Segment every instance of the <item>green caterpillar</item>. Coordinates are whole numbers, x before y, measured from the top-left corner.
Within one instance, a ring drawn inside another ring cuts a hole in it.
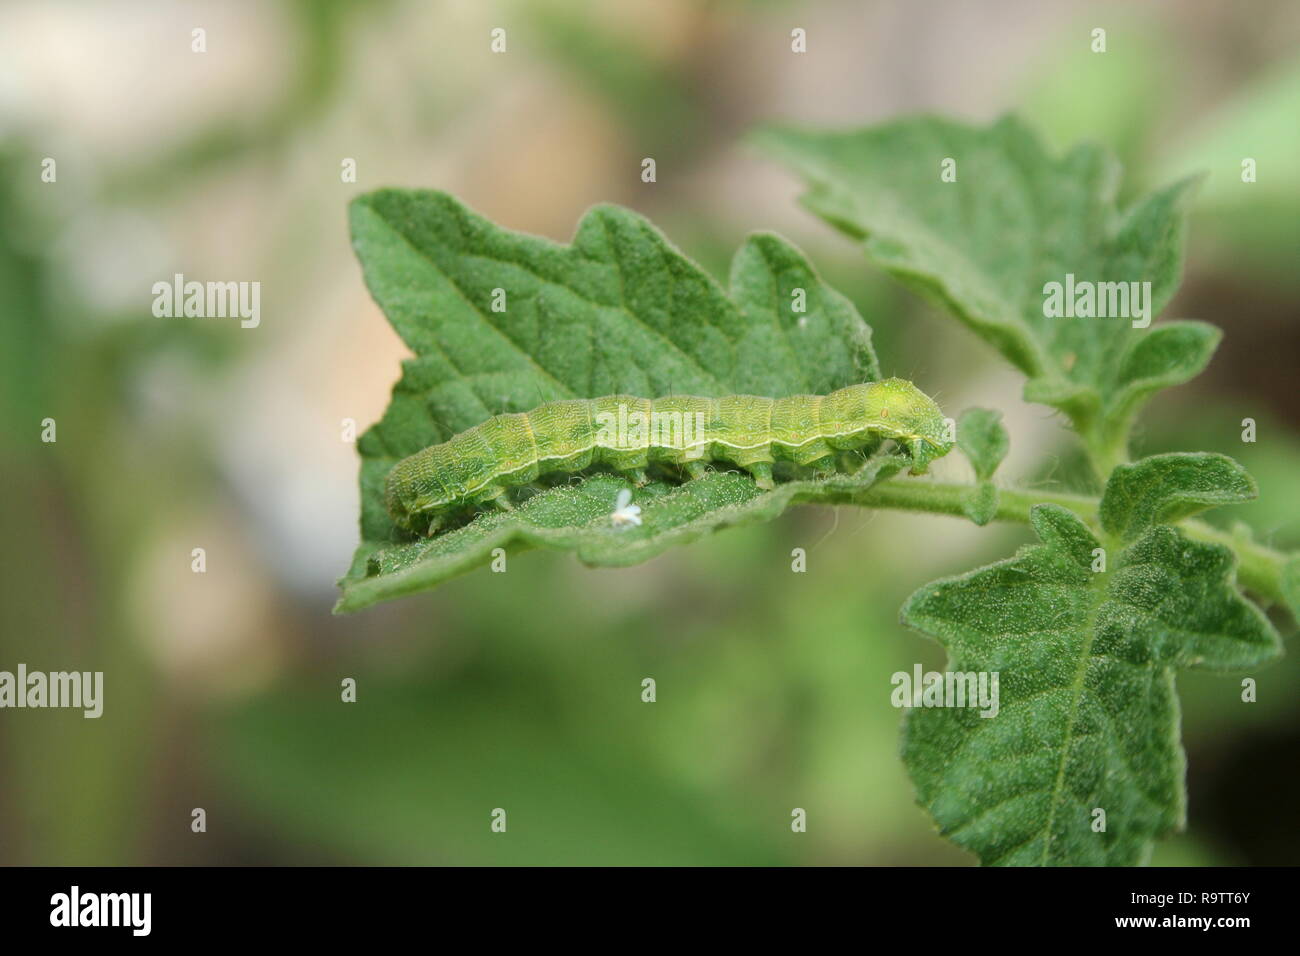
[[[939,406],[909,382],[898,378],[851,386],[823,395],[795,395],[776,399],[746,395],[721,397],[673,396],[651,399],[622,395],[550,402],[525,413],[497,415],[439,445],[431,446],[398,462],[386,477],[386,506],[395,523],[406,531],[433,534],[456,512],[488,503],[509,509],[508,488],[533,482],[547,473],[578,471],[602,464],[644,483],[646,467],[653,462],[682,466],[692,479],[705,473],[705,461],[724,460],[750,472],[761,489],[774,488],[772,466],[777,459],[823,471],[835,469],[837,452],[861,449],[887,438],[900,443],[910,455],[912,474],[924,473],[932,459],[946,455],[952,446]]]

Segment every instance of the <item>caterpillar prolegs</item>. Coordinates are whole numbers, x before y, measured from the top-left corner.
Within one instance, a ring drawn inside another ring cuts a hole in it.
[[[627,395],[549,402],[527,412],[495,416],[441,444],[431,446],[398,462],[387,476],[386,505],[396,525],[408,531],[433,534],[455,513],[487,503],[504,508],[512,507],[505,491],[551,473],[570,473],[601,465],[628,475],[640,485],[646,481],[645,469],[654,463],[681,467],[691,479],[704,474],[707,461],[726,461],[749,472],[762,489],[774,487],[773,464],[781,460],[823,471],[836,469],[839,452],[859,450],[891,438],[908,451],[912,474],[924,473],[931,461],[952,449],[940,408],[908,381],[895,379],[850,386],[824,395],[794,395],[777,399],[747,395],[721,397],[673,396],[649,399]]]

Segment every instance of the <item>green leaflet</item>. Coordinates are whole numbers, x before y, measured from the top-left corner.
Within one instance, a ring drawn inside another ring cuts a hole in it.
[[[522,412],[552,400],[617,394],[782,395],[823,392],[881,378],[868,327],[849,302],[821,281],[801,253],[775,235],[753,235],[735,254],[728,293],[641,217],[627,209],[599,205],[584,215],[569,246],[502,229],[439,192],[384,190],[359,197],[351,206],[353,242],[372,295],[415,356],[406,362],[384,417],[361,437],[361,539],[337,609],[349,612],[398,594],[408,594],[488,561],[495,546],[512,553],[539,545],[576,551],[592,564],[625,564],[751,514],[770,518],[791,501],[833,500],[847,490],[815,482],[776,497],[750,495],[728,483],[725,495],[688,490],[661,523],[635,530],[656,535],[635,545],[628,534],[613,545],[592,546],[585,533],[605,534],[618,487],[596,485],[588,497],[560,487],[541,492],[523,514],[478,518],[466,535],[440,543],[438,548],[462,547],[451,554],[401,542],[383,501],[383,479],[397,461],[503,412]],[[864,488],[889,471],[883,464],[853,478]],[[605,511],[599,529],[586,529],[600,506]],[[647,493],[668,493],[667,487],[652,485]]]
[[[996,514],[999,500],[997,489],[990,479],[1008,452],[1009,438],[1002,424],[1000,412],[979,408],[972,408],[964,411],[957,424],[957,445],[971,463],[977,482],[964,504],[964,510],[974,523],[981,526],[990,522]]]
[[[999,671],[1001,696],[999,716],[981,719],[975,710],[917,709],[908,713],[903,754],[919,796],[944,835],[990,864],[1129,865],[1145,860],[1152,840],[1182,826],[1184,818],[1184,766],[1173,672],[1182,666],[1222,670],[1260,665],[1280,653],[1279,638],[1263,613],[1236,590],[1233,553],[1220,545],[1195,542],[1160,520],[1188,510],[1160,504],[1241,498],[1238,476],[1208,456],[1161,456],[1138,463],[1113,478],[1103,499],[1103,523],[1115,539],[1099,540],[1077,516],[1055,505],[1036,505],[1030,515],[1041,544],[1025,547],[1011,559],[921,588],[902,610],[903,622],[937,638],[948,650],[950,671]],[[1204,475],[1219,468],[1225,488],[1210,490]],[[1105,832],[1093,831],[1096,809],[1105,811]],[[1104,550],[1105,571],[1094,570]]]
[[[1172,453],[1149,457],[1131,465],[1119,465],[1112,474],[1101,501],[1100,518],[1104,529],[1126,542],[1132,541],[1156,523],[1171,523],[1216,506],[1240,503],[1255,498],[1258,492],[1254,481],[1241,465],[1224,455],[1208,453]]]
[[[857,130],[824,133],[774,127],[760,132],[758,143],[796,171],[809,186],[802,202],[813,212],[862,243],[869,259],[940,302],[1028,376],[1025,398],[1060,408],[1072,418],[1104,473],[1122,454],[1133,413],[1157,389],[1187,381],[1205,367],[1221,336],[1215,327],[1199,322],[1176,322],[1141,330],[1126,318],[1063,318],[1044,315],[1045,287],[1070,275],[1091,282],[1150,282],[1150,314],[1155,317],[1173,295],[1181,278],[1185,211],[1197,179],[1186,179],[1152,193],[1122,212],[1114,202],[1120,172],[1114,159],[1098,146],[1081,145],[1062,157],[1050,156],[1033,133],[1011,116],[984,128],[933,117],[915,117]],[[940,180],[943,160],[956,160],[956,182]]]

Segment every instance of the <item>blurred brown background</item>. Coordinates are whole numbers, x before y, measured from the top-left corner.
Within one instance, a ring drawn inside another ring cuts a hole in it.
[[[328,613],[357,537],[356,450],[339,438],[343,418],[369,425],[383,410],[405,351],[365,292],[346,234],[345,203],[357,193],[384,185],[446,189],[498,223],[565,241],[588,204],[613,200],[645,213],[716,275],[747,231],[774,228],[796,241],[873,326],[884,371],[914,379],[954,414],[972,403],[1004,410],[1013,448],[1000,477],[1068,486],[1078,473],[1071,438],[1045,408],[1020,402],[1020,380],[967,331],[872,270],[853,247],[799,209],[794,179],[744,146],[743,135],[760,121],[851,126],[924,110],[980,121],[1017,109],[1059,150],[1084,137],[1108,144],[1126,164],[1126,197],[1194,168],[1211,171],[1196,205],[1185,286],[1166,315],[1209,319],[1227,336],[1208,374],[1152,403],[1137,450],[1220,450],[1240,458],[1261,482],[1261,501],[1228,514],[1279,547],[1300,547],[1296,367],[1300,193],[1300,7],[1293,3],[788,2],[731,0],[63,3],[13,0],[0,8],[0,331],[5,420],[0,669],[105,670],[105,716],[85,721],[77,711],[0,712],[0,863],[925,864],[970,862],[931,832],[896,754],[900,713],[889,705],[891,672],[943,665],[938,646],[897,624],[897,607],[921,583],[1009,554],[1026,531],[918,516],[807,509],[618,571],[588,571],[566,555],[526,554],[504,575],[473,573],[426,595],[339,619]],[[1160,846],[1157,864],[1300,863],[1300,845],[1286,809],[1297,801],[1296,663],[1290,659],[1260,675],[1260,703],[1239,705],[1239,677],[1181,676],[1190,789],[1190,832]],[[262,282],[262,326],[242,331],[235,320],[153,318],[151,285],[180,271],[188,278]],[[1259,183],[1240,189],[1240,157],[1258,160]],[[492,808],[510,812],[508,836],[488,833]],[[808,548],[809,573],[791,575],[788,554]],[[790,808],[808,810],[809,833],[790,833]],[[339,703],[342,678],[358,679],[358,703]],[[1258,419],[1259,442],[1242,445],[1239,421]],[[640,182],[641,157],[657,158],[658,183]],[[657,678],[659,702],[639,702],[644,676]],[[1107,28],[1108,53],[1088,51],[1095,26]],[[508,53],[489,52],[492,28],[506,28]],[[790,53],[792,28],[807,30],[808,53]],[[39,441],[43,418],[57,419],[57,444]],[[193,807],[207,810],[207,833],[190,832]],[[207,573],[191,573],[192,548],[207,550]],[[937,473],[962,478],[965,464],[951,455]],[[357,183],[339,182],[344,158],[357,160]],[[57,183],[40,181],[44,158],[57,160]],[[206,53],[191,51],[193,29],[206,30]]]

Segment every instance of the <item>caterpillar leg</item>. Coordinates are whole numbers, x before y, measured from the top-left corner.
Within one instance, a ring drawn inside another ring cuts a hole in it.
[[[935,456],[935,452],[925,440],[918,438],[906,443],[912,462],[910,473],[914,475],[921,475],[927,473],[929,463]]]
[[[708,470],[707,466],[702,461],[694,460],[685,462],[684,461],[683,466],[690,480],[695,480],[703,477],[707,474]]]
[[[507,496],[505,489],[496,489],[494,494],[487,497],[484,502],[499,511],[514,511],[514,506]]]
[[[751,474],[754,478],[759,488],[765,490],[771,490],[776,486],[773,477],[772,463],[768,462],[756,462],[744,466]]]
[[[432,537],[445,525],[445,518],[440,515],[433,515],[430,519],[424,533],[426,537]]]
[[[637,488],[644,487],[649,481],[645,468],[633,468],[628,470],[624,473],[626,477],[630,479]]]

